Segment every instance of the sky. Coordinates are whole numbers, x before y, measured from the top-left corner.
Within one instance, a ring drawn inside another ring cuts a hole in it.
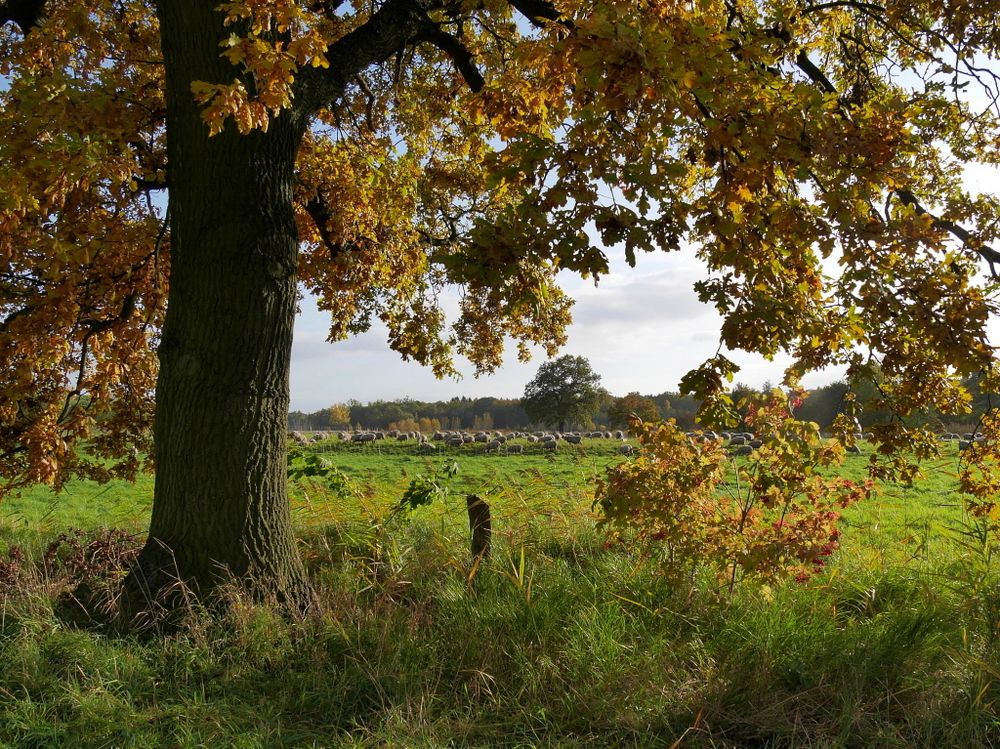
[[[575,301],[567,343],[559,353],[586,357],[604,385],[614,396],[636,391],[649,395],[677,389],[681,376],[717,352],[721,319],[712,307],[700,303],[692,287],[705,273],[692,250],[641,255],[634,270],[625,263],[621,251],[608,250],[612,270],[597,286],[565,272],[559,277],[564,289]],[[503,365],[495,374],[475,378],[467,361],[458,361],[463,378],[437,380],[429,369],[403,360],[387,347],[385,327],[375,326],[367,333],[333,344],[327,342],[328,318],[316,308],[311,298],[304,298],[295,330],[291,374],[292,410],[310,412],[352,399],[363,402],[409,398],[426,401],[445,400],[458,396],[518,398],[547,357],[537,348],[530,363],[519,363],[511,346]],[[742,367],[736,379],[751,385],[780,381],[784,364],[740,353],[726,354]],[[814,386],[836,379],[838,372],[827,372],[813,376],[805,385]]]

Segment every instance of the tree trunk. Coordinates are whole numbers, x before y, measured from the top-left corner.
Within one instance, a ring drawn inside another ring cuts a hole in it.
[[[293,321],[297,302],[296,271],[297,238],[292,203],[295,158],[303,130],[301,119],[287,111],[272,121],[267,133],[238,134],[230,122],[222,133],[211,138],[190,92],[191,81],[229,82],[237,71],[219,56],[219,40],[227,35],[214,0],[161,0],[158,4],[167,86],[171,259],[169,303],[159,349],[160,370],[156,393],[155,455],[156,480],[149,538],[125,586],[123,615],[141,611],[183,583],[197,595],[205,595],[230,579],[257,599],[274,599],[298,611],[310,607],[313,596],[295,547],[286,487],[286,436]]]

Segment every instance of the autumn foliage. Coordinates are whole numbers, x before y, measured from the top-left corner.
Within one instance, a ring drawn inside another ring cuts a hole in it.
[[[840,510],[872,494],[873,484],[828,477],[823,470],[841,464],[845,450],[838,442],[822,439],[815,424],[793,419],[785,394],[774,390],[762,403],[751,405],[748,421],[763,443],[746,461],[729,456],[722,439],[686,436],[673,422],[645,423],[636,420],[630,425],[640,442],[639,456],[608,468],[605,476],[598,481],[595,501],[601,512],[601,523],[613,538],[637,542],[669,575],[684,579],[705,568],[714,572],[720,582],[729,586],[746,577],[761,583],[790,576],[802,581],[823,568],[826,558],[838,548]]]
[[[337,340],[383,322],[391,348],[446,375],[461,354],[485,372],[499,365],[507,340],[553,352],[564,342],[572,304],[556,282],[562,270],[598,279],[610,272],[612,252],[633,266],[645,252],[687,252],[705,264],[697,294],[721,314],[723,349],[791,356],[784,384],[794,389],[806,372],[837,365],[854,381],[880,371],[878,408],[891,416],[875,428],[874,475],[910,477],[909,457],[937,453],[931,433],[908,427],[904,416],[919,411],[958,412],[969,405],[962,379],[978,373],[995,382],[998,363],[986,329],[997,308],[993,278],[1000,213],[994,196],[970,191],[962,176],[965,164],[1000,162],[995,63],[1000,49],[995,3],[982,1],[628,0],[397,0],[368,4],[248,0],[204,6],[197,49],[171,4],[131,0],[0,2],[0,327],[0,474],[4,491],[38,481],[60,486],[72,476],[132,476],[149,450],[158,345],[171,284],[171,252],[180,244],[156,197],[180,189],[168,159],[166,131],[172,117],[198,103],[204,129],[173,134],[208,152],[242,138],[296,137],[283,170],[295,177],[283,194],[301,246],[289,270],[331,316],[330,337]],[[704,401],[703,420],[725,424],[735,413],[725,394],[737,368],[723,350],[685,378],[683,389]],[[772,429],[772,445],[761,453],[761,477],[791,470],[791,425]],[[662,448],[710,486],[711,446],[700,446],[697,461],[668,439]],[[737,515],[758,531],[771,512],[766,491]],[[740,569],[751,570],[764,539],[729,554]],[[454,284],[462,289],[457,320],[447,319],[442,292]],[[794,497],[811,497],[814,448]],[[230,218],[231,226],[261,220],[261,237],[276,228],[258,213]],[[762,536],[795,545],[786,520]],[[199,225],[185,238],[195,249],[213,227]],[[226,72],[210,81],[183,77],[194,69]],[[988,438],[970,465],[979,466],[996,447]],[[225,196],[225,184],[213,187],[211,210]],[[996,492],[971,473],[977,492]],[[166,97],[167,80],[184,84]]]

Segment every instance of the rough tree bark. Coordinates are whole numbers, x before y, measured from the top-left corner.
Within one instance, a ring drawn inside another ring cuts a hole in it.
[[[292,202],[295,156],[305,125],[294,112],[285,112],[271,123],[266,133],[239,134],[231,123],[223,133],[211,138],[191,94],[191,81],[231,81],[235,70],[219,57],[219,39],[223,37],[222,16],[205,0],[164,0],[158,5],[167,81],[167,127],[170,180],[171,290],[159,353],[155,439],[157,475],[149,538],[126,584],[122,611],[127,615],[142,611],[181,581],[197,593],[214,589],[220,582],[234,578],[257,598],[274,598],[291,609],[304,610],[312,604],[311,590],[295,547],[286,487],[286,426],[289,401],[289,367],[295,309],[297,237]]]
[[[155,434],[156,482],[149,538],[123,589],[121,616],[126,621],[158,600],[169,608],[177,604],[169,595],[181,582],[200,596],[233,578],[255,598],[276,600],[292,611],[306,611],[315,601],[295,546],[286,487],[286,441],[291,341],[296,299],[297,238],[293,205],[295,155],[312,113],[341,97],[347,82],[360,71],[400,50],[428,24],[428,0],[389,0],[367,21],[328,48],[329,70],[306,69],[298,74],[295,104],[270,121],[267,131],[240,135],[231,121],[221,134],[211,138],[190,89],[193,81],[230,83],[239,71],[220,56],[220,44],[234,29],[225,28],[215,0],[160,0],[157,4],[166,79],[171,248],[171,287],[161,343]]]

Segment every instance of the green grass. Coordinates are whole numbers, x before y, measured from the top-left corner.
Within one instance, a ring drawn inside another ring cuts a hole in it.
[[[32,571],[18,589],[0,595],[0,747],[818,747],[1000,747],[1000,581],[985,544],[960,534],[964,517],[945,462],[920,487],[889,487],[885,497],[846,512],[842,548],[828,571],[805,584],[789,583],[765,591],[745,585],[729,600],[707,579],[672,588],[648,561],[619,547],[607,548],[593,525],[589,476],[616,458],[608,444],[521,457],[460,453],[454,498],[376,528],[412,477],[434,470],[446,457],[421,458],[404,445],[332,446],[324,455],[351,477],[361,496],[341,497],[309,484],[296,486],[294,504],[302,552],[325,612],[298,623],[236,598],[222,620],[192,610],[184,627],[169,637],[146,641],[73,630],[54,618],[51,599],[73,580]],[[46,539],[70,525],[142,527],[149,510],[151,483],[134,487],[75,484],[57,501],[40,490],[0,506],[0,538],[38,552]],[[471,576],[463,492],[488,494],[497,528],[493,558]],[[852,457],[843,472],[860,476],[866,460]]]

